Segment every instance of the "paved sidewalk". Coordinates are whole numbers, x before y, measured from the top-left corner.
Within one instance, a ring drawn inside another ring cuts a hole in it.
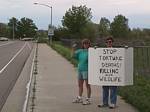
[[[35,107],[34,112],[136,112],[138,111],[118,97],[118,104],[117,102],[118,107],[115,109],[109,110],[111,109],[106,108],[101,109],[97,107],[97,103],[98,104],[102,101],[100,87],[94,86],[92,86],[92,103],[93,104],[84,106],[81,104],[73,104],[72,102],[73,98],[77,95],[78,91],[77,84],[77,77],[76,79],[77,74],[76,70],[73,65],[45,44],[39,44],[38,59],[38,70],[36,92]],[[84,89],[84,96],[86,96],[86,89]]]

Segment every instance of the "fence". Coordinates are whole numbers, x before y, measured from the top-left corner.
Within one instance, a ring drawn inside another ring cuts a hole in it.
[[[135,47],[134,48],[134,74],[137,75],[141,75],[150,76],[150,46],[137,46]]]

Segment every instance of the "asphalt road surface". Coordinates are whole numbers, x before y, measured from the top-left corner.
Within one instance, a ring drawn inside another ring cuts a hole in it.
[[[26,61],[30,54],[33,47],[33,42],[21,41],[9,41],[5,42],[0,42],[0,112],[6,100],[14,85],[22,70]]]

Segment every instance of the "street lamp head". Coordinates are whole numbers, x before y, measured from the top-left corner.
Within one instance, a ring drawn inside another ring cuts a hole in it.
[[[34,4],[36,5],[40,5],[45,6],[51,9],[51,20],[50,25],[52,28],[52,6],[45,4],[35,2]]]
[[[52,6],[45,4],[43,4],[35,2],[34,4],[37,5],[42,5],[47,7],[52,8]]]

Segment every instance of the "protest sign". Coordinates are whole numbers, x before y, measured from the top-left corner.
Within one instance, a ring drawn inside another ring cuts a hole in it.
[[[99,85],[114,86],[118,86],[133,85],[133,48],[95,48],[89,48],[88,67],[88,75],[89,73],[88,79],[90,84],[95,85]]]

